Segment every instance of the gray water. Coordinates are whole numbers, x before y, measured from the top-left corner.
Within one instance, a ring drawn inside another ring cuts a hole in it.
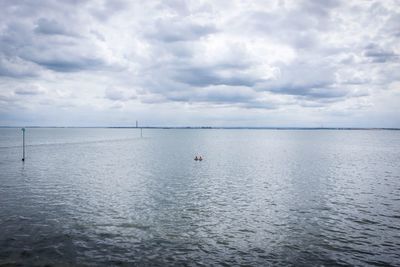
[[[260,130],[145,130],[142,139],[138,129],[27,129],[27,160],[21,161],[21,129],[0,129],[0,265],[160,265],[252,265],[295,265],[318,266],[323,265],[394,266],[400,263],[400,131]],[[205,159],[200,163],[193,160],[197,153]]]

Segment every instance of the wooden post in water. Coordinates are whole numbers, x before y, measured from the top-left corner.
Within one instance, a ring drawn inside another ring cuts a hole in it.
[[[23,138],[23,154],[22,161],[25,161],[25,128],[22,128]]]
[[[141,139],[143,137],[142,128],[141,126],[140,128],[140,133]],[[136,121],[136,128],[140,127],[139,126],[139,124],[137,120]]]

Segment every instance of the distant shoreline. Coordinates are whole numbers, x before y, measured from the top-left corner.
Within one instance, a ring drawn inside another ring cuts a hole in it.
[[[353,127],[219,127],[197,126],[180,126],[176,127],[168,126],[144,126],[140,127],[130,126],[0,126],[0,128],[82,128],[105,129],[141,129],[139,128],[146,129],[184,129],[188,130],[195,129],[221,129],[230,130],[234,129],[239,130],[400,130],[400,128],[375,128]]]

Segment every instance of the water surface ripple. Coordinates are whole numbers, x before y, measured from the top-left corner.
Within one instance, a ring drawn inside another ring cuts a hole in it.
[[[21,162],[21,133],[19,129],[0,129],[0,265],[149,265],[153,266],[180,265],[198,266],[221,265],[225,266],[238,265],[292,265],[319,266],[323,265],[398,266],[400,261],[400,131],[355,131],[199,130],[145,130],[143,139],[138,129],[27,129],[27,161]],[[197,152],[206,159],[197,163],[192,159]]]

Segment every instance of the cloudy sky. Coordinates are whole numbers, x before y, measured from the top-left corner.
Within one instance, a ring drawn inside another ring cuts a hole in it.
[[[255,0],[182,1],[178,0],[138,1],[105,0],[101,1],[44,0],[36,1],[0,0],[0,125],[113,126],[131,126],[138,120],[144,126],[287,126],[400,127],[400,0],[370,1],[352,1],[322,0],[318,1],[280,0],[275,1]]]

